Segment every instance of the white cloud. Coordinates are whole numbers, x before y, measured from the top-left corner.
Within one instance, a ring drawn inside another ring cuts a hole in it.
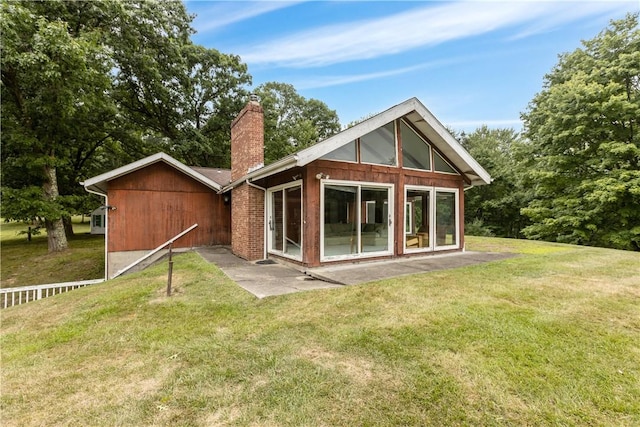
[[[608,2],[602,1],[585,1],[578,3],[571,1],[563,1],[554,6],[555,13],[547,13],[544,19],[535,20],[529,23],[520,31],[511,38],[514,40],[525,38],[537,34],[551,31],[556,28],[561,26],[567,22],[576,21],[592,17],[599,17],[605,14],[619,14],[621,19],[623,14],[629,11],[630,2],[618,2],[612,1]],[[640,2],[636,4],[640,6]]]
[[[302,1],[245,1],[227,2],[225,1],[203,11],[199,12],[194,20],[193,25],[199,34],[214,30],[267,13],[292,6]]]
[[[447,41],[465,38],[505,28],[526,25],[520,32],[519,37],[545,31],[562,24],[609,11],[628,10],[629,3],[611,2],[526,2],[460,2],[431,5],[381,18],[320,27],[254,45],[244,51],[239,49],[243,61],[250,64],[276,64],[284,66],[303,67],[321,66],[349,61],[368,59],[403,52],[423,46],[437,45]]]
[[[301,89],[310,89],[328,87],[377,79],[405,74],[420,70],[449,65],[463,61],[462,57],[457,59],[450,59],[430,62],[407,67],[383,71],[350,75],[327,76],[315,77],[307,77],[303,80],[299,81],[295,84],[296,88]]]

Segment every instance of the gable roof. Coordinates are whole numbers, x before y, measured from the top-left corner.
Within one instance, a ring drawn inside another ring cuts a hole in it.
[[[204,167],[199,167],[191,166],[190,168],[195,171],[203,175],[218,184],[222,187],[229,184],[231,181],[231,170],[229,169],[210,168]]]
[[[392,121],[403,117],[417,128],[439,152],[443,154],[459,171],[467,177],[472,186],[489,184],[492,180],[489,174],[462,146],[418,99],[414,97],[357,124],[314,145],[252,172],[223,188],[222,191],[226,191],[247,180],[251,181],[264,178],[285,170],[306,165],[366,134],[379,128]]]
[[[230,171],[226,171],[222,169],[200,168],[194,168],[187,166],[165,153],[160,152],[116,169],[86,180],[80,183],[87,191],[104,195],[107,195],[108,181],[115,179],[159,162],[163,162],[173,167],[188,176],[217,192],[221,190],[223,186],[229,182],[230,178]],[[218,176],[220,180],[216,179]]]

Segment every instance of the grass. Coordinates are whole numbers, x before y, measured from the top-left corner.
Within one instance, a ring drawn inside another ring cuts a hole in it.
[[[1,405],[3,426],[54,425],[236,425],[240,426],[463,425],[640,425],[640,257],[638,253],[535,242],[487,238],[468,238],[468,249],[518,252],[520,256],[502,261],[333,289],[321,290],[256,300],[195,254],[176,256],[174,270],[175,297],[165,298],[167,263],[136,274],[2,311],[1,340]]]
[[[12,287],[93,279],[104,277],[104,235],[89,235],[90,227],[89,222],[81,223],[78,218],[73,224],[75,236],[69,240],[69,250],[61,253],[48,254],[46,230],[40,234],[32,237],[31,242],[27,241],[27,235],[18,233],[26,230],[28,225],[16,222],[7,223],[2,221],[0,228],[0,242],[1,246],[0,261],[1,265],[0,272],[1,287]]]

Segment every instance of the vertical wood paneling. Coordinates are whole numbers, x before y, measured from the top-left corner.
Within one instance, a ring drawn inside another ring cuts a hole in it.
[[[461,176],[422,171],[416,171],[386,166],[361,164],[322,160],[317,160],[304,167],[302,171],[303,181],[304,226],[303,231],[303,264],[314,266],[320,265],[320,208],[320,181],[315,177],[319,172],[329,175],[331,179],[351,181],[394,184],[394,201],[395,205],[393,230],[394,234],[393,248],[395,257],[403,254],[404,212],[404,191],[405,185],[415,185],[454,188],[459,188],[461,222],[460,226],[461,246],[463,242],[464,220],[463,216],[464,182]],[[267,188],[289,182],[298,171],[288,171],[271,177],[259,183]]]
[[[318,170],[313,163],[306,168],[303,177],[304,216],[305,220],[303,229],[304,235],[303,243],[304,247],[303,254],[303,262],[309,265],[319,265],[320,253],[320,219],[321,215],[320,208],[320,182],[316,177]]]
[[[196,223],[200,226],[174,243],[174,247],[189,247],[216,244],[230,244],[230,207],[224,204],[223,197],[211,189],[178,171],[165,163],[157,163],[109,182],[109,201],[116,209],[109,212],[109,231],[108,252],[152,249]]]

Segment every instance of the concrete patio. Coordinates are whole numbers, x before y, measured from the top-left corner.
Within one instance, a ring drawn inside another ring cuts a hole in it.
[[[438,255],[429,255],[398,259],[378,261],[366,261],[313,268],[306,268],[269,260],[250,262],[233,255],[227,246],[199,247],[195,250],[206,260],[215,264],[230,278],[243,288],[259,298],[316,289],[336,288],[388,278],[439,270],[456,268],[510,258],[516,255],[509,253],[471,252],[461,252]]]

